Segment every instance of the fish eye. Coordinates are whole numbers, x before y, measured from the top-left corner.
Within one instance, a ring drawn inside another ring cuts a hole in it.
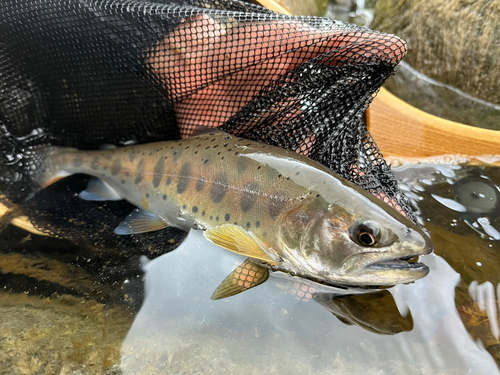
[[[381,233],[379,225],[371,221],[366,221],[359,223],[357,223],[351,227],[350,234],[351,239],[356,243],[361,246],[368,247],[374,247],[378,245],[380,241]]]

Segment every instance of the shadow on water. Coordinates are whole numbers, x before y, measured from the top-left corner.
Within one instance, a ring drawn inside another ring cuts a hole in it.
[[[430,165],[396,167],[395,174],[433,240],[436,253],[421,259],[431,268],[429,275],[413,284],[399,286],[366,294],[351,294],[357,291],[331,288],[276,274],[261,286],[227,299],[214,301],[209,298],[220,282],[242,261],[241,257],[207,243],[199,233],[191,233],[178,249],[150,261],[145,256],[124,267],[126,277],[114,277],[111,284],[106,284],[106,263],[99,266],[99,283],[92,279],[70,249],[72,245],[33,235],[27,240],[20,230],[9,229],[9,237],[2,240],[4,247],[13,251],[3,253],[1,278],[4,291],[0,293],[2,362],[12,365],[0,369],[18,372],[42,373],[47,370],[87,373],[127,374],[148,373],[222,373],[407,374],[496,374],[500,360],[499,334],[500,252],[500,172],[495,168]],[[128,294],[137,302],[142,292],[143,271],[145,282],[143,303],[139,310],[126,303]],[[49,245],[52,263],[38,259],[47,255]],[[79,253],[91,254],[91,250],[81,248]]]

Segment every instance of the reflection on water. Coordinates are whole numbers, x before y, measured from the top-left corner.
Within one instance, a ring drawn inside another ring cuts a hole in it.
[[[414,374],[459,373],[465,368],[476,374],[494,374],[498,369],[489,354],[474,342],[462,324],[454,302],[454,289],[460,277],[440,256],[428,256],[425,260],[432,270],[429,276],[413,284],[390,289],[396,305],[386,318],[406,316],[411,312],[414,329],[392,336],[371,333],[398,333],[382,331],[385,323],[382,315],[388,306],[372,304],[360,322],[363,328],[345,325],[331,313],[338,307],[326,308],[312,300],[305,303],[277,284],[282,280],[273,278],[262,286],[223,301],[212,301],[209,296],[226,274],[241,263],[242,259],[204,241],[199,234],[193,233],[179,249],[146,264],[146,299],[129,332],[122,348],[122,367],[125,373],[133,374],[147,369],[149,373],[167,368],[174,373],[181,373],[193,368],[218,373],[250,373],[256,369],[258,373],[279,372],[330,373],[334,371],[349,373],[405,373]],[[357,323],[351,314],[346,314],[350,323]],[[358,309],[367,308],[360,299]]]
[[[180,248],[153,260],[141,259],[145,275],[145,298],[137,314],[116,297],[106,298],[132,282],[130,276],[119,285],[96,284],[97,292],[90,293],[91,280],[62,256],[49,268],[34,259],[38,247],[50,240],[33,237],[22,244],[17,237],[3,240],[16,254],[16,262],[6,262],[13,254],[1,254],[1,275],[5,292],[0,294],[2,362],[11,366],[0,365],[1,371],[42,373],[48,363],[54,371],[79,371],[83,373],[223,373],[408,374],[495,374],[500,360],[499,329],[500,301],[500,242],[498,236],[500,228],[500,172],[493,168],[429,165],[397,167],[395,174],[413,203],[421,221],[434,240],[435,253],[422,260],[431,268],[429,275],[415,283],[369,293],[349,295],[355,291],[330,288],[275,274],[263,285],[227,299],[213,301],[209,298],[219,284],[244,258],[209,244],[199,233],[191,233]],[[82,285],[82,293],[74,295],[78,282]],[[58,295],[50,295],[51,288],[57,289]],[[30,285],[28,296],[22,292]]]

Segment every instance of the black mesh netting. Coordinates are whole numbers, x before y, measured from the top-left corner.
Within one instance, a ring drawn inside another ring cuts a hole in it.
[[[188,137],[196,126],[220,127],[228,132],[302,153],[320,162],[378,196],[413,219],[407,199],[399,192],[396,182],[361,119],[374,94],[406,52],[404,42],[397,37],[321,18],[282,16],[258,6],[236,1],[213,0],[156,2],[116,0],[1,0],[0,5],[0,190],[11,200],[22,205],[36,226],[55,235],[104,247],[112,246],[142,253],[163,252],[175,245],[166,245],[168,239],[180,239],[182,234],[172,228],[152,235],[116,236],[112,231],[130,209],[125,202],[99,203],[80,200],[74,196],[84,185],[84,176],[63,180],[43,191],[33,192],[26,180],[26,166],[23,161],[29,146],[48,143],[85,149],[97,148],[106,143],[122,145]]]

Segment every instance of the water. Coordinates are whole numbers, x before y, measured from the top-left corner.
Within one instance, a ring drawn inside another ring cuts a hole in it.
[[[497,374],[500,361],[499,333],[500,251],[500,172],[494,168],[423,164],[395,168],[395,173],[403,189],[412,200],[420,220],[433,239],[436,252],[421,259],[431,268],[429,275],[413,284],[370,293],[350,296],[339,290],[301,284],[299,280],[273,276],[263,285],[228,299],[213,301],[209,297],[218,285],[244,258],[209,244],[196,233],[190,234],[181,248],[152,260],[141,259],[144,276],[137,272],[120,283],[94,284],[99,293],[89,290],[92,283],[81,269],[72,267],[73,260],[61,256],[57,264],[45,262],[39,249],[52,246],[50,251],[67,254],[71,244],[48,238],[42,239],[13,228],[3,233],[3,248],[11,250],[1,254],[3,292],[0,293],[0,373],[104,373],[108,374],[169,373],[266,374],[270,373],[359,374]],[[100,272],[101,280],[108,270],[104,267]],[[122,293],[124,300],[110,297]],[[145,282],[143,299],[141,303],[143,277]]]

